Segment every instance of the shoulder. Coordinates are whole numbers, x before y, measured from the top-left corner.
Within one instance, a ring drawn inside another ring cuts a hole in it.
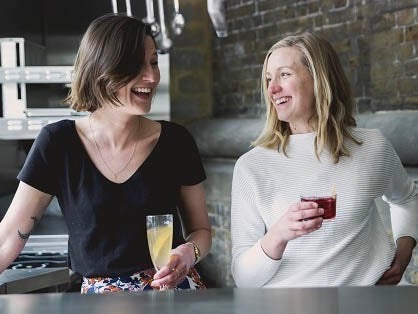
[[[360,128],[357,128],[353,129],[353,136],[357,139],[363,142],[364,147],[386,147],[391,146],[390,142],[388,140],[379,129],[370,129]]]
[[[266,148],[259,146],[257,146],[240,156],[237,160],[235,165],[235,169],[246,169],[250,170],[254,168],[258,168],[268,159],[273,155],[274,155],[276,151],[271,149]]]
[[[163,128],[172,132],[181,133],[189,133],[186,127],[175,122],[163,120],[158,121],[160,122]]]
[[[355,128],[352,133],[354,137],[362,142],[362,145],[352,144],[351,147],[353,150],[361,151],[371,157],[374,156],[374,157],[383,158],[389,155],[396,155],[395,151],[391,143],[383,134],[379,129],[375,129]]]
[[[55,145],[68,142],[68,137],[70,133],[71,127],[75,121],[67,120],[62,120],[60,121],[54,122],[46,125],[41,129],[35,140],[35,146],[40,147],[44,147],[52,145]]]
[[[174,122],[163,120],[162,120],[158,122],[162,123],[161,124],[162,130],[168,138],[177,141],[177,145],[179,140],[181,142],[187,141],[185,142],[194,141],[194,139],[192,135],[188,130],[187,128],[182,125],[179,124]]]
[[[44,136],[59,137],[63,136],[67,136],[73,132],[74,128],[74,123],[76,123],[72,120],[62,120],[48,124],[41,129],[40,135]]]
[[[353,130],[353,136],[361,140],[386,140],[384,136],[380,130],[378,129],[355,128]]]

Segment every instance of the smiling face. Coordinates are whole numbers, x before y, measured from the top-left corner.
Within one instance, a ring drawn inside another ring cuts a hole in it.
[[[308,121],[313,116],[315,102],[314,93],[314,84],[313,79],[308,70],[302,62],[302,57],[300,52],[297,48],[291,47],[283,47],[277,49],[272,52],[268,60],[266,68],[267,89],[269,98],[276,110],[279,120],[288,122],[293,134],[298,133],[307,133],[311,131]]]
[[[121,110],[140,115],[146,114],[150,111],[152,99],[156,92],[160,79],[160,73],[158,65],[158,56],[155,45],[151,37],[147,36],[145,40],[145,50],[144,63],[137,77],[116,92],[117,97],[124,106],[119,107]]]

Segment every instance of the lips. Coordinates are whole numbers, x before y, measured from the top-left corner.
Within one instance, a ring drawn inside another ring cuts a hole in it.
[[[134,93],[139,95],[140,94],[150,94],[151,92],[151,88],[143,87],[135,87],[137,88],[133,88],[130,90]]]
[[[131,89],[131,92],[137,97],[143,100],[148,100],[152,97],[152,93],[153,89],[148,87],[135,87]]]
[[[275,105],[281,105],[286,103],[292,98],[288,96],[284,96],[282,97],[281,97],[277,99],[274,101]]]

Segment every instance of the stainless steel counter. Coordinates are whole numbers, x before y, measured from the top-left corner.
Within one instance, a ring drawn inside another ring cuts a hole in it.
[[[114,293],[102,295],[81,295],[77,293],[55,294],[32,294],[0,296],[0,314],[53,314],[58,313],[63,314],[86,313],[92,314],[115,313],[123,314],[132,313],[161,313],[168,314],[181,313],[185,314],[192,313],[206,314],[210,313],[225,314],[283,313],[288,314],[359,314],[418,313],[418,287],[410,286],[400,287],[356,287],[334,288],[299,288],[265,289],[211,289],[200,291],[155,291],[140,293]]]
[[[8,269],[3,272],[0,276],[0,294],[9,294],[22,293],[34,291],[41,289],[55,287],[59,285],[70,283],[69,269],[66,267],[60,267],[58,268],[30,269],[18,269],[14,270]],[[0,308],[1,309],[1,303]]]

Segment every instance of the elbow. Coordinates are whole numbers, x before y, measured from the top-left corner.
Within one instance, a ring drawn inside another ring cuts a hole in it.
[[[239,265],[239,261],[233,260],[231,268],[232,275],[235,283],[236,287],[241,288],[262,288],[265,284],[259,281],[259,277],[253,272],[245,267],[242,267],[242,265]]]

